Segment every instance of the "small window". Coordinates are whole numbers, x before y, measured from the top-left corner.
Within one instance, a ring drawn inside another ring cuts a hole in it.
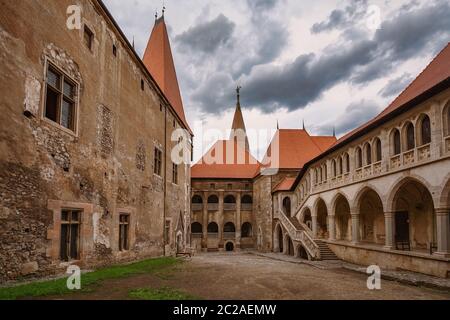
[[[161,176],[162,158],[162,151],[157,148],[155,148],[154,151],[154,174]]]
[[[346,153],[345,157],[346,169],[346,173],[349,173],[350,171],[350,157],[348,153]]]
[[[215,184],[211,183],[213,184],[210,184],[210,189],[215,189]]]
[[[341,175],[343,174],[343,161],[341,157],[339,157],[338,160],[338,174]]]
[[[64,74],[51,65],[49,65],[47,71],[46,87],[45,106],[44,114],[46,118],[72,131],[75,131],[76,100],[77,85]]]
[[[372,149],[370,144],[367,144],[365,149],[366,153],[366,165],[371,165],[372,163]]]
[[[173,128],[176,128],[176,121],[174,118],[173,123]]]
[[[144,91],[145,87],[145,85],[144,80],[141,80],[141,90]]]
[[[85,24],[84,26],[84,39],[85,45],[86,45],[88,49],[92,51],[93,43],[94,34],[93,33]]]
[[[112,51],[113,49],[113,55],[116,56],[117,56],[117,49],[116,45],[113,45]]]
[[[161,113],[163,110],[163,106],[164,105],[160,104],[160,109]]]
[[[428,144],[431,143],[431,128],[430,119],[427,115],[422,119],[421,126],[421,141],[422,145]]]
[[[362,157],[362,152],[361,148],[358,147],[356,152],[356,156],[357,168],[361,168],[363,166]]]
[[[172,166],[172,181],[174,184],[178,184],[178,165],[174,164]]]
[[[129,214],[120,214],[119,223],[119,251],[124,251],[129,250],[129,232],[130,218]]]
[[[393,133],[392,139],[393,147],[393,155],[399,155],[401,152],[401,141],[400,134],[399,130],[395,129],[395,130]]]
[[[227,187],[230,191],[233,187],[233,185],[232,184],[228,184]]]
[[[376,157],[376,161],[379,162],[382,160],[382,148],[381,141],[380,139],[376,139],[375,146]]]
[[[333,177],[336,177],[337,175],[337,167],[336,162],[333,158],[332,163],[332,169]]]
[[[62,210],[61,217],[60,249],[60,258],[62,261],[79,260],[79,240],[80,234],[81,214],[82,212],[78,210]]]
[[[407,139],[406,143],[407,151],[411,150],[415,148],[415,137],[414,126],[410,122],[407,126],[406,131]]]

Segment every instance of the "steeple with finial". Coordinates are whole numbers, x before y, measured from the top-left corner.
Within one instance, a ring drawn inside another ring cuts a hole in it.
[[[242,88],[241,86],[237,86],[236,91],[237,100],[236,104],[236,108],[232,124],[230,140],[235,138],[238,134],[238,133],[242,134],[243,132],[245,135],[245,148],[248,152],[250,150],[249,145],[248,138],[246,132],[246,128],[243,117],[240,102],[240,92]]]

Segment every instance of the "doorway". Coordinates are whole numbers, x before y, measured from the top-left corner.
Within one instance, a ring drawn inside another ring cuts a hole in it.
[[[231,252],[234,251],[234,244],[231,242],[227,242],[225,248],[227,252]]]
[[[395,233],[396,249],[401,250],[410,250],[410,246],[409,219],[409,213],[405,211],[401,211],[403,212],[397,212],[395,216]]]

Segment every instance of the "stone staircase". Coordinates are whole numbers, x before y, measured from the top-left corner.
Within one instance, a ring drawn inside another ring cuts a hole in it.
[[[325,241],[321,240],[315,239],[315,243],[319,246],[321,260],[340,260],[335,254],[329,247]]]
[[[296,241],[301,242],[308,252],[313,260],[340,260],[328,246],[326,242],[322,240],[317,239],[313,239],[311,230],[305,225],[298,221],[298,219],[294,217],[287,217],[284,213],[279,211],[277,216],[279,220],[292,239]]]

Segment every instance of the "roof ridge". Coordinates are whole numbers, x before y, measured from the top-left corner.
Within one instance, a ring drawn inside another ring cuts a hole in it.
[[[406,86],[404,90],[394,99],[393,99],[391,103],[376,116],[371,119],[372,120],[379,116],[380,115],[392,106],[396,100],[400,98],[414,83],[416,83],[421,76],[430,66],[430,65],[438,59],[450,45],[449,41],[446,46],[429,62],[415,78],[414,80],[410,82],[408,86]],[[363,124],[363,125],[370,121],[371,120],[367,121]]]

